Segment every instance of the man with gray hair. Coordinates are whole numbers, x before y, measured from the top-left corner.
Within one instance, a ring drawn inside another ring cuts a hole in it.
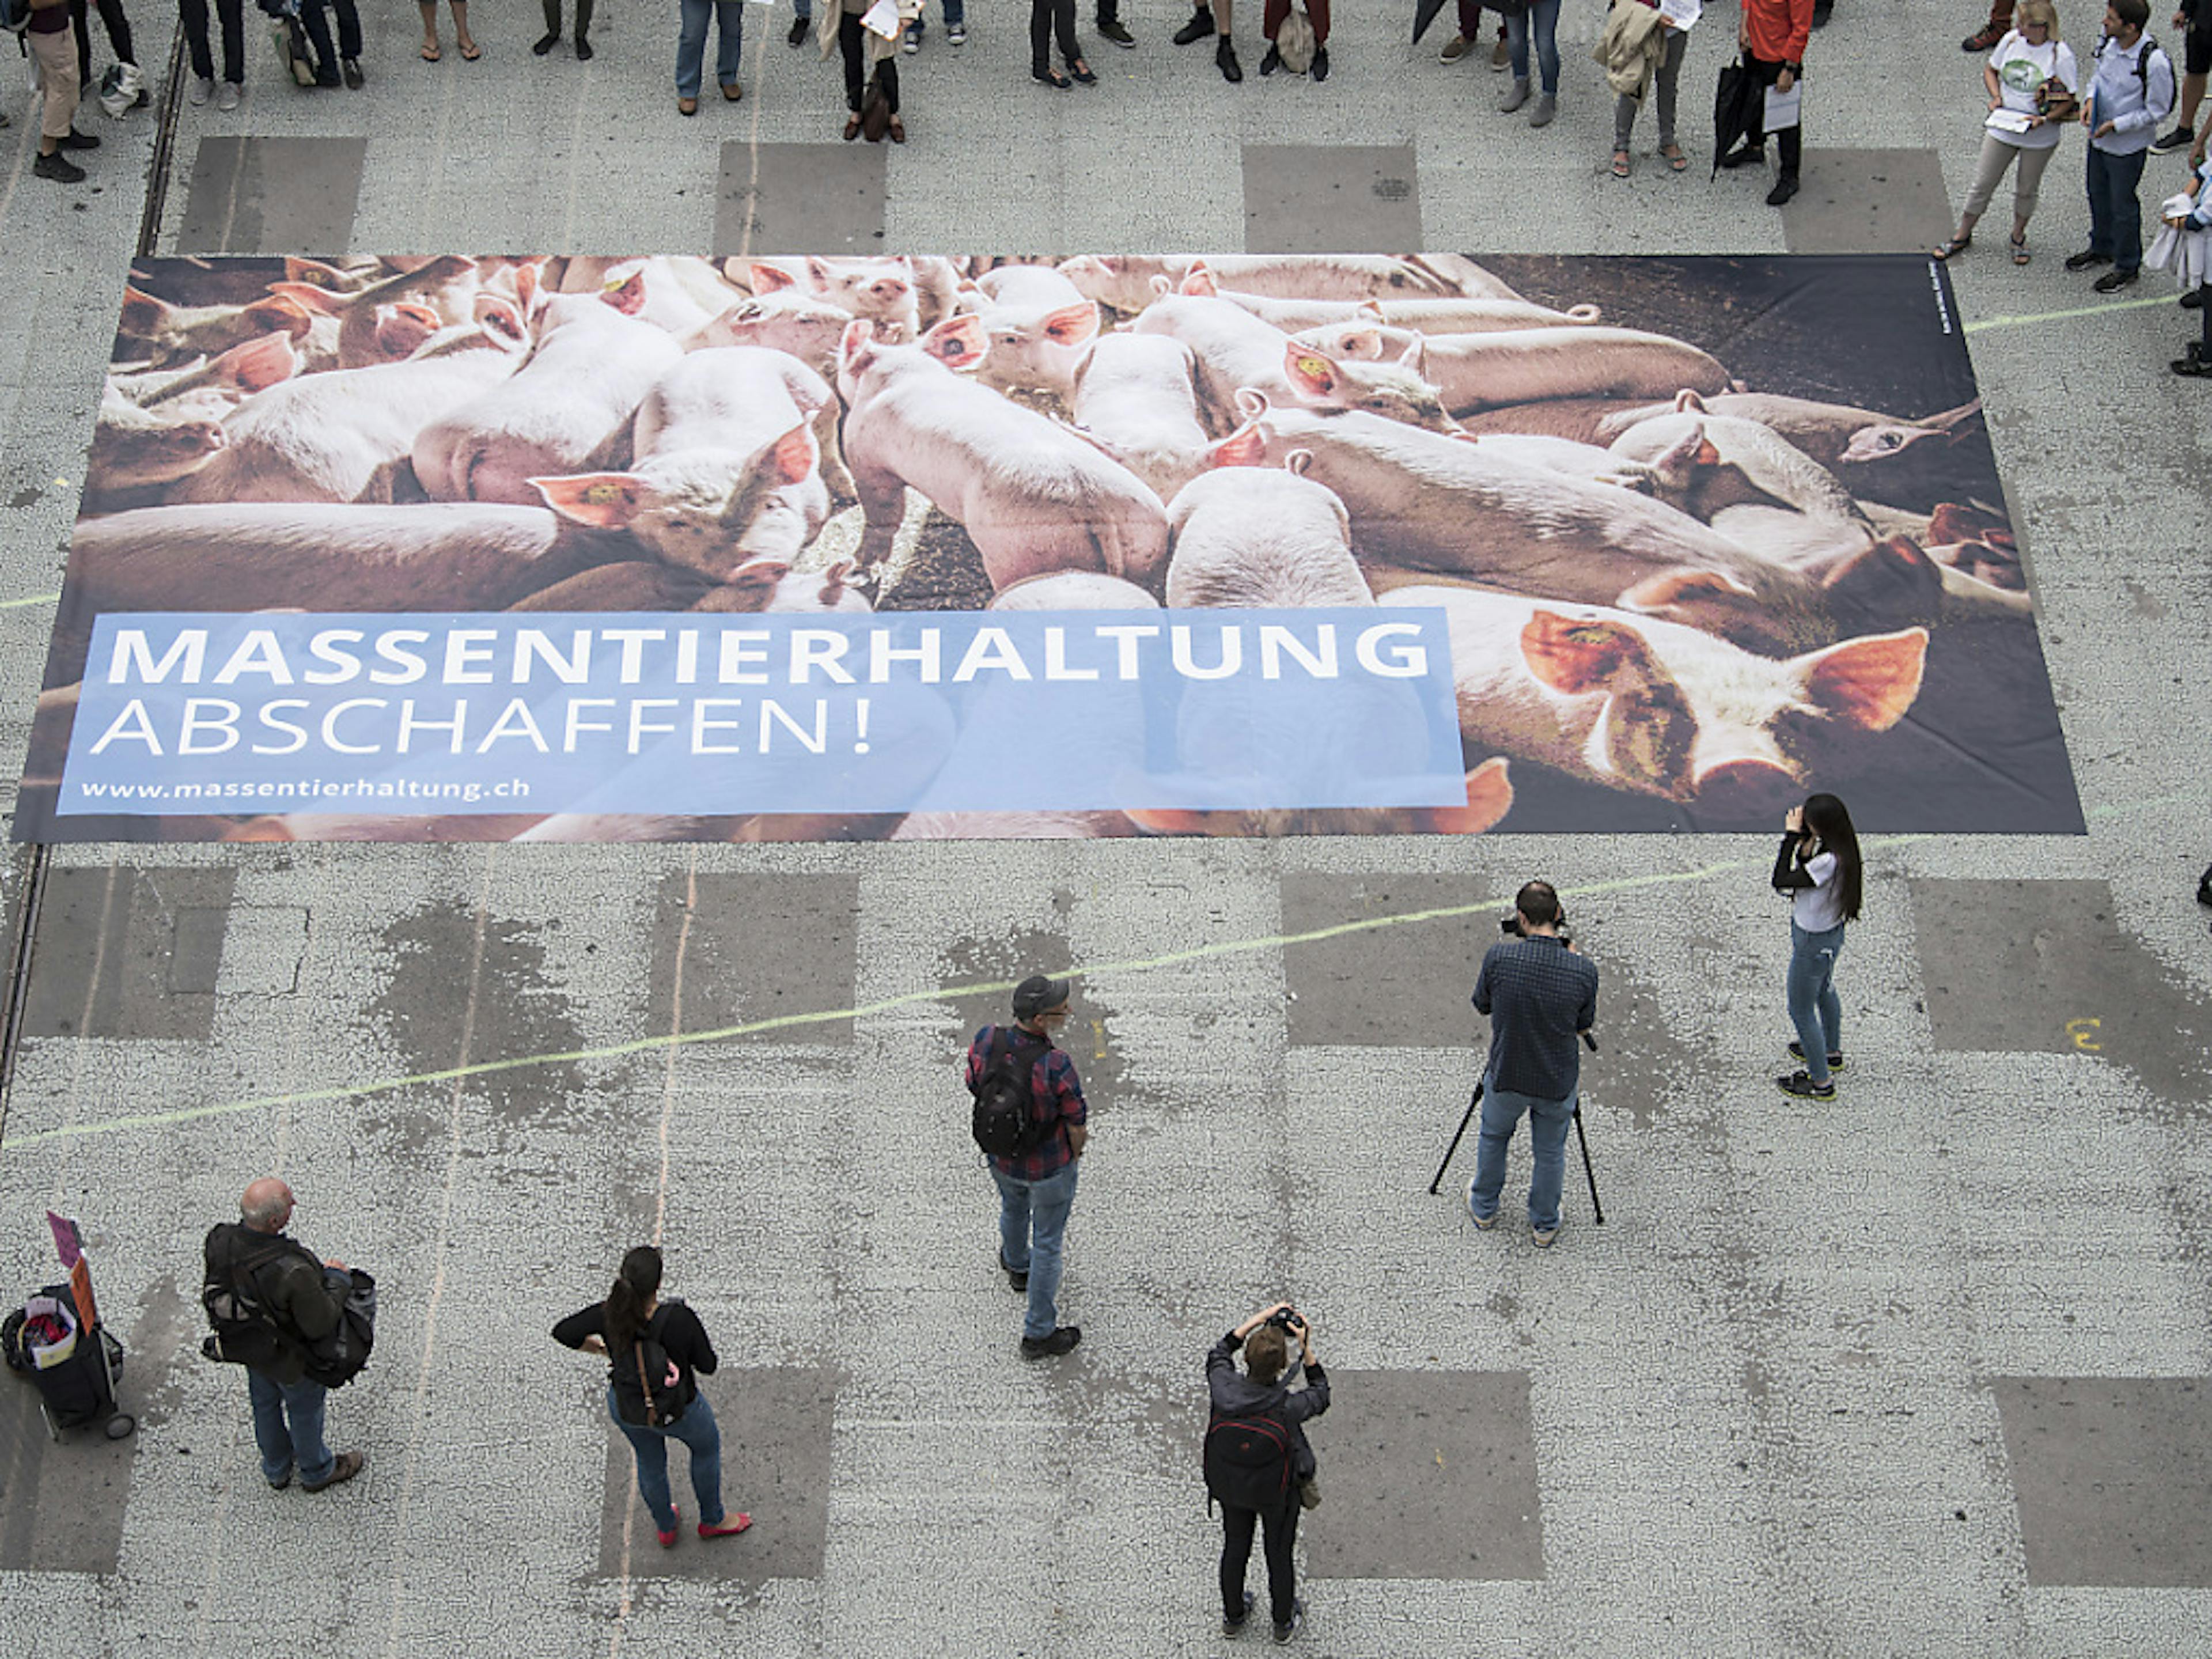
[[[252,1334],[224,1338],[224,1355],[246,1365],[255,1433],[265,1479],[273,1490],[289,1486],[296,1468],[303,1491],[314,1493],[351,1480],[363,1468],[364,1454],[355,1449],[333,1455],[324,1440],[326,1388],[307,1376],[313,1346],[337,1329],[347,1294],[325,1275],[325,1267],[344,1274],[344,1263],[321,1261],[283,1232],[295,1208],[295,1195],[283,1180],[265,1176],[249,1184],[240,1200],[241,1220],[211,1227],[204,1249],[207,1286],[234,1292],[264,1311],[268,1319]]]

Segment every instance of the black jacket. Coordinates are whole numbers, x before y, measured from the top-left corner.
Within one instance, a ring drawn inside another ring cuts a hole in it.
[[[1315,1474],[1318,1463],[1305,1437],[1302,1423],[1327,1411],[1330,1399],[1328,1381],[1318,1361],[1305,1365],[1306,1386],[1294,1392],[1282,1381],[1262,1386],[1237,1367],[1233,1355],[1243,1342],[1233,1328],[1215,1344],[1206,1356],[1206,1369],[1212,1414],[1216,1417],[1271,1416],[1285,1425],[1294,1444],[1293,1474],[1301,1480]]]
[[[206,1280],[244,1288],[267,1309],[278,1323],[274,1357],[266,1364],[249,1367],[282,1385],[302,1382],[310,1355],[305,1343],[319,1343],[335,1332],[349,1289],[335,1285],[319,1259],[287,1235],[259,1232],[238,1223],[220,1223],[210,1230],[203,1249]]]
[[[696,1375],[713,1374],[719,1361],[698,1316],[679,1299],[662,1298],[649,1325],[653,1334],[680,1371],[680,1395],[686,1406],[697,1395]],[[600,1301],[566,1317],[551,1328],[554,1340],[572,1349],[580,1349],[586,1336],[606,1337],[605,1304]],[[621,1395],[630,1396],[641,1392],[638,1376],[630,1355],[609,1352],[610,1382]]]

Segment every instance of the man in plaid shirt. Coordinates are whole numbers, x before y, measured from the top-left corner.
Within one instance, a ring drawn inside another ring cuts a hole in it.
[[[1000,1264],[1015,1290],[1028,1295],[1021,1352],[1031,1360],[1067,1353],[1080,1341],[1080,1328],[1057,1323],[1056,1297],[1061,1275],[1063,1237],[1076,1190],[1079,1164],[1087,1139],[1087,1109],[1073,1062],[1053,1041],[1069,1017],[1070,981],[1035,974],[1017,986],[1012,998],[1013,1029],[987,1025],[975,1035],[967,1055],[965,1077],[972,1093],[993,1061],[994,1044],[1002,1052],[1010,1043],[1030,1060],[1031,1120],[1042,1133],[1023,1152],[988,1159],[1001,1196]]]
[[[1534,1167],[1528,1203],[1532,1242],[1548,1249],[1557,1237],[1565,1165],[1565,1144],[1577,1104],[1579,1036],[1594,1024],[1598,974],[1557,932],[1564,914],[1551,884],[1532,880],[1516,895],[1520,937],[1492,945],[1485,956],[1472,998],[1475,1009],[1492,1021],[1492,1041],[1485,1074],[1477,1172],[1468,1185],[1468,1202],[1476,1228],[1486,1231],[1496,1227],[1510,1140],[1522,1115],[1528,1115]]]

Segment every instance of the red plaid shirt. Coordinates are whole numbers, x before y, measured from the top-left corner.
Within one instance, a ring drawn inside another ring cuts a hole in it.
[[[1000,1172],[1021,1181],[1041,1181],[1066,1167],[1075,1158],[1066,1128],[1087,1125],[1087,1108],[1072,1057],[1048,1043],[1031,1068],[1032,1122],[1054,1124],[1051,1131],[1026,1151],[1011,1157],[989,1159]],[[1002,1028],[1012,1035],[1018,1029],[987,1025],[975,1035],[968,1054],[964,1077],[971,1091],[988,1066],[992,1042]]]

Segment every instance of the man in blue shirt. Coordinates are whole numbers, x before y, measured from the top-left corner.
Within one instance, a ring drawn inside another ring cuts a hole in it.
[[[1522,1115],[1529,1117],[1534,1168],[1528,1206],[1534,1244],[1548,1249],[1558,1236],[1565,1141],[1577,1105],[1580,1036],[1594,1024],[1598,973],[1558,932],[1564,914],[1552,885],[1534,880],[1519,890],[1516,901],[1518,936],[1489,947],[1471,999],[1477,1012],[1492,1019],[1492,1040],[1485,1073],[1477,1171],[1468,1185],[1468,1204],[1476,1228],[1490,1231],[1497,1224],[1509,1145]]]

